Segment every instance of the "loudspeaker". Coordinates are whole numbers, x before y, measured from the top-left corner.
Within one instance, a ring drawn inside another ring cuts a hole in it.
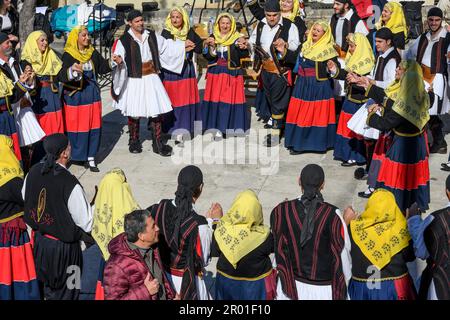
[[[157,2],[142,2],[142,8],[143,12],[148,12],[157,11],[159,10]]]
[[[125,3],[127,4],[117,4],[116,7],[116,13],[126,13],[134,9],[134,4],[130,3]]]

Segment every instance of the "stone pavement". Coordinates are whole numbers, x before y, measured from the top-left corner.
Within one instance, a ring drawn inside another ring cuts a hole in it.
[[[324,154],[305,154],[293,156],[283,147],[267,149],[261,145],[262,138],[267,132],[257,120],[252,107],[252,134],[246,138],[230,138],[220,141],[211,141],[211,135],[198,136],[192,141],[186,142],[184,149],[174,145],[173,141],[169,141],[175,152],[174,156],[165,158],[151,152],[151,140],[146,126],[148,122],[141,119],[141,139],[145,139],[142,154],[129,154],[128,146],[127,120],[119,111],[112,108],[112,100],[109,93],[109,87],[102,90],[103,106],[103,118],[102,141],[98,157],[100,173],[93,173],[79,166],[71,166],[70,171],[78,177],[90,201],[94,192],[94,186],[98,185],[104,174],[116,166],[123,169],[131,186],[133,194],[143,209],[164,198],[173,198],[177,185],[177,173],[187,164],[197,164],[204,173],[204,190],[196,205],[197,211],[202,214],[206,213],[213,201],[221,204],[225,212],[229,209],[235,196],[241,191],[250,188],[257,193],[263,208],[265,223],[269,224],[270,211],[281,201],[300,196],[300,188],[297,182],[300,171],[307,163],[316,163],[324,167],[326,179],[323,195],[325,200],[336,205],[342,210],[348,205],[352,205],[360,213],[364,208],[366,200],[358,197],[356,192],[365,190],[366,186],[365,181],[358,181],[353,178],[354,167],[346,168],[340,166],[340,162],[333,160],[332,150]],[[447,162],[447,155],[433,154],[430,159],[431,189],[431,197],[430,212],[443,207],[448,203],[444,192],[447,173],[440,170],[440,162]],[[215,272],[216,258],[208,267],[207,279],[212,279]],[[271,160],[277,174],[268,174],[268,159]],[[198,84],[202,94],[205,84],[204,75]],[[234,144],[235,151],[228,151],[227,147]],[[224,150],[222,159],[220,150]],[[254,104],[251,98],[249,105]]]
[[[346,168],[340,166],[340,162],[333,160],[332,149],[325,154],[316,154],[310,153],[292,156],[284,147],[267,149],[261,145],[261,139],[268,131],[263,128],[263,124],[257,121],[252,107],[252,132],[251,137],[228,138],[219,142],[212,140],[210,135],[204,136],[199,135],[192,141],[185,142],[185,148],[179,148],[170,140],[169,145],[173,146],[175,155],[165,158],[152,153],[150,136],[146,127],[147,121],[141,118],[141,139],[145,139],[142,154],[129,154],[128,147],[127,119],[118,111],[111,108],[112,102],[108,87],[102,90],[103,106],[103,118],[102,141],[98,157],[100,173],[93,173],[81,167],[73,166],[69,169],[80,179],[89,197],[93,195],[94,186],[99,183],[104,173],[115,167],[120,167],[125,171],[134,195],[141,206],[146,207],[162,198],[172,198],[176,189],[178,172],[187,164],[196,164],[204,171],[205,184],[202,195],[196,205],[199,212],[206,212],[212,202],[219,202],[226,212],[237,193],[247,188],[253,189],[258,195],[263,207],[265,220],[269,218],[271,209],[278,203],[286,198],[292,198],[301,194],[297,179],[301,169],[308,163],[317,163],[324,168],[326,176],[324,195],[325,199],[343,209],[348,205],[352,205],[359,211],[364,209],[366,201],[357,196],[357,192],[365,190],[366,186],[365,181],[358,181],[353,178],[354,167]],[[430,211],[445,206],[447,202],[444,192],[444,186],[447,173],[440,170],[440,163],[447,161],[447,155],[432,154],[430,158],[431,198]],[[278,167],[276,174],[267,174],[268,169],[267,160],[276,159],[273,163],[274,167]],[[224,150],[224,159],[220,156],[214,155],[214,149]],[[203,77],[199,83],[201,94],[205,85]],[[235,152],[230,152],[227,147],[234,144]],[[261,157],[268,152],[268,157]],[[254,104],[250,99],[249,104]],[[189,157],[190,152],[193,156]]]

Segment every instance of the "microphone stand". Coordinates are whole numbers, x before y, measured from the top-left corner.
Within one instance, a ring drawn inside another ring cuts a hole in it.
[[[106,59],[111,58],[111,49],[103,45],[104,37],[104,32],[102,28],[103,16],[104,0],[97,0],[97,4],[94,5],[92,14],[93,16],[93,39],[94,47],[98,47],[98,52]],[[101,75],[98,76],[98,82],[100,89],[112,85],[112,72],[107,74]],[[99,9],[99,23],[98,21],[99,26],[98,35],[96,30],[97,24],[95,13],[96,7],[100,8]],[[96,42],[98,36],[99,43],[97,46]],[[108,27],[111,28],[111,25]]]

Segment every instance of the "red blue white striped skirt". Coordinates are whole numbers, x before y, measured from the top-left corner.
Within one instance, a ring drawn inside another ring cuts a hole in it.
[[[425,132],[413,137],[394,134],[390,148],[387,150],[385,158],[382,161],[379,173],[377,179],[376,187],[386,189],[392,192],[400,209],[405,213],[407,209],[416,201],[420,209],[427,210],[430,202],[430,189],[429,156],[427,141]]]
[[[64,96],[64,123],[66,132],[72,147],[72,159],[76,161],[85,161],[90,157],[95,157],[100,146],[102,115],[102,106],[100,92],[91,71],[85,73],[85,77],[89,78],[82,90],[70,95],[71,91],[65,89]]]
[[[227,129],[232,130],[247,131],[250,127],[250,112],[247,107],[244,89],[244,82],[242,70],[229,70],[226,65],[227,61],[219,58],[218,65],[208,67],[208,71],[206,77],[206,85],[204,93],[204,99],[202,105],[202,112],[203,130],[213,129],[217,129],[225,134]]]
[[[367,183],[370,188],[375,188],[379,172],[382,162],[385,157],[387,150],[389,149],[392,142],[392,135],[388,132],[381,132],[379,137],[375,144],[371,162],[369,167]]]
[[[194,65],[192,61],[186,60],[182,71],[181,75],[171,72],[167,70],[163,70],[162,75],[163,84],[171,101],[173,112],[164,115],[164,131],[171,133],[178,129],[184,129],[191,133],[194,133],[194,121],[201,121],[201,109],[200,99],[196,76]]]
[[[289,103],[286,120],[285,141],[286,148],[290,148],[296,151],[303,151],[324,152],[334,147],[336,131],[335,108],[335,102],[331,82],[327,80],[321,81],[316,81],[315,69],[307,63],[307,67],[300,67],[291,99]]]
[[[36,273],[32,247],[25,222],[21,216],[10,221],[6,222],[0,224],[0,300],[40,300],[40,295],[38,281],[36,277]]]
[[[343,104],[338,123],[334,148],[334,158],[338,160],[345,161],[353,160],[360,164],[364,164],[366,161],[366,150],[364,141],[364,137],[361,136],[350,130],[347,125],[348,122],[351,118],[359,109],[363,104],[353,102],[347,99],[346,98]]]
[[[19,138],[15,122],[14,116],[12,112],[11,106],[9,106],[10,113],[8,110],[0,111],[0,134],[8,136],[13,140],[14,152],[19,161],[22,159],[21,155]],[[3,109],[7,104],[6,99],[2,98],[4,99],[0,99],[0,105]]]
[[[39,83],[40,84],[36,89],[36,94],[31,96],[33,104],[32,108],[41,127],[47,136],[56,133],[64,133],[64,126],[62,108],[62,103],[58,92],[53,92],[49,82],[50,78],[48,76],[38,77]]]

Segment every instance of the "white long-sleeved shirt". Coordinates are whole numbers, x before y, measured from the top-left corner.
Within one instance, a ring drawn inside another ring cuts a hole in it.
[[[353,9],[350,9],[343,17],[339,16],[338,19],[336,26],[336,37],[335,41],[338,46],[342,48],[344,41],[345,43],[346,39],[342,39],[344,20],[346,20],[350,21],[350,20],[354,13]],[[369,32],[364,23],[361,19],[357,24],[355,28],[355,33],[361,33],[365,35],[366,37]]]
[[[443,26],[435,37],[431,37],[431,33],[429,32],[425,33],[428,40],[428,44],[423,56],[421,63],[422,64],[428,67],[431,67],[431,58],[433,46],[441,39],[439,38],[445,38],[447,34],[447,30]],[[417,56],[418,52],[418,48],[421,37],[418,37],[413,43],[406,53],[405,55],[406,59],[410,59],[415,60]],[[448,53],[450,50],[450,44],[447,49]]]
[[[431,115],[438,115],[439,100],[444,99],[444,105],[447,106],[448,104],[448,98],[446,93],[447,89],[447,80],[443,73],[437,73],[433,80],[432,86],[435,97],[433,104],[429,110]],[[438,34],[433,37],[431,36],[431,32],[427,32],[426,35],[428,42],[428,44],[426,48],[421,62],[420,63],[430,68],[432,64],[432,51],[434,46],[441,38],[445,39],[447,35],[447,31],[445,27],[442,27]],[[416,60],[419,48],[419,44],[421,37],[418,37],[413,43],[406,53],[406,59]],[[424,80],[425,89],[427,90],[431,86],[428,82]],[[441,114],[447,113],[447,108],[445,107],[441,110]],[[447,54],[450,50],[450,44],[446,49]],[[449,60],[447,59],[447,68]]]
[[[86,232],[91,232],[93,223],[93,211],[89,203],[86,198],[86,195],[80,184],[77,184],[72,191],[69,197],[67,205],[68,209],[75,224]],[[28,175],[25,179],[22,190],[22,196],[25,201],[25,193]],[[59,164],[62,167],[67,170],[63,165]]]
[[[184,65],[185,57],[185,49],[183,41],[179,40],[166,39],[160,35],[156,34],[158,50],[161,66],[165,69],[180,74]],[[147,62],[153,59],[148,42],[148,38],[150,33],[145,29],[140,40],[130,28],[128,32],[133,38],[139,46],[142,62]],[[113,54],[120,56],[125,60],[126,52],[124,47],[120,40],[118,40],[114,50]]]
[[[377,80],[376,82],[376,86],[386,89],[395,79],[396,67],[397,67],[395,59],[391,58],[385,65],[385,67],[383,71],[383,80],[381,81]],[[379,63],[381,57],[385,58],[395,49],[392,47],[382,54],[377,58],[376,64],[370,75],[370,79],[375,79],[375,73],[378,67]]]
[[[261,35],[261,46],[267,53],[271,54],[270,48],[274,40],[274,38],[279,29],[283,24],[283,19],[280,19],[279,23],[273,27],[270,27],[267,23],[267,19],[265,18],[261,20],[264,24]],[[294,51],[298,48],[300,44],[298,28],[292,23],[289,30],[288,39],[288,50]],[[251,45],[255,45],[257,36],[257,28],[255,28],[252,33],[249,41]]]

